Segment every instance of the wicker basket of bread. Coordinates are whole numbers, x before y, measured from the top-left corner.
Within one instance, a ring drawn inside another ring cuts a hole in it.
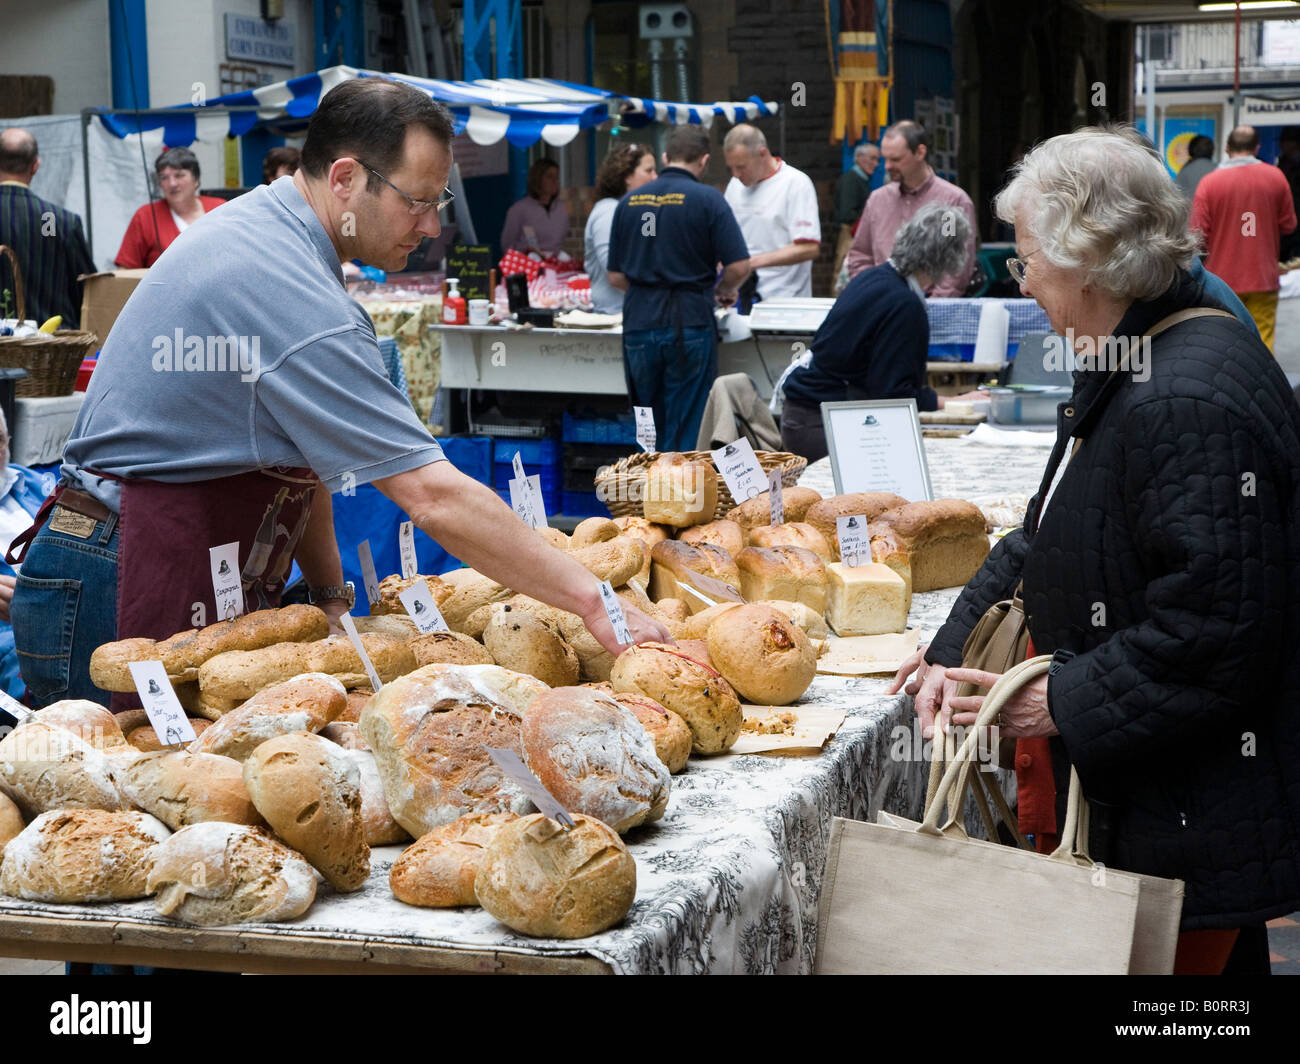
[[[641,516],[649,467],[667,456],[659,453],[638,453],[626,457],[600,471],[595,478],[597,495],[606,505],[614,517]],[[794,486],[806,468],[807,459],[789,452],[756,451],[756,456],[764,472],[768,473],[780,467],[784,486]],[[713,518],[722,519],[736,504],[724,481],[719,478],[717,489],[717,503]],[[711,463],[712,455],[706,451],[682,452],[681,457],[685,461]]]

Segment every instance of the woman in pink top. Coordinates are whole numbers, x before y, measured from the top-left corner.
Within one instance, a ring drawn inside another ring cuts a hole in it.
[[[503,252],[512,249],[527,251],[535,250],[547,254],[562,251],[568,228],[568,214],[566,205],[560,196],[559,168],[555,161],[544,157],[533,163],[527,174],[527,196],[513,204],[508,210],[501,236],[501,248]]]

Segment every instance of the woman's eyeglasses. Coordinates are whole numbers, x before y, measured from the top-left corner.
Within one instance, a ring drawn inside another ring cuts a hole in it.
[[[1022,258],[1018,257],[1008,258],[1005,263],[1009,273],[1016,283],[1021,285],[1025,283],[1027,263],[1029,258],[1040,251],[1041,247],[1029,253]]]

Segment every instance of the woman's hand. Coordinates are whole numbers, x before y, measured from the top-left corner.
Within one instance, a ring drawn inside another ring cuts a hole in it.
[[[922,738],[932,739],[936,718],[942,714],[945,720],[950,711],[945,708],[956,687],[956,683],[948,679],[950,673],[944,666],[928,664],[923,659],[929,644],[921,647],[902,663],[888,691],[891,695],[904,688],[904,680],[915,675],[906,685],[905,693],[914,697],[914,709],[922,725]],[[946,722],[942,727],[946,732]]]
[[[1024,738],[1045,737],[1059,734],[1047,708],[1047,693],[1048,677],[1043,675],[1031,683],[1020,688],[1004,705],[995,723],[1002,738]],[[982,694],[950,698],[949,705],[953,712],[952,723],[959,725],[973,725],[986,696]],[[955,668],[947,671],[947,678],[956,684],[969,683],[989,689],[999,679],[999,675],[969,668]]]

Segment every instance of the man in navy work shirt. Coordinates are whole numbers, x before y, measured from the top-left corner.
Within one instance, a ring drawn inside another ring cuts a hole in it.
[[[702,127],[682,126],[668,134],[660,178],[625,196],[614,212],[609,250],[608,277],[611,284],[627,292],[623,309],[623,343],[629,396],[633,405],[653,407],[660,451],[694,450],[708,394],[717,373],[717,337],[713,306],[734,304],[739,286],[750,273],[748,250],[735,217],[719,191],[698,181],[708,162],[709,139]]]

